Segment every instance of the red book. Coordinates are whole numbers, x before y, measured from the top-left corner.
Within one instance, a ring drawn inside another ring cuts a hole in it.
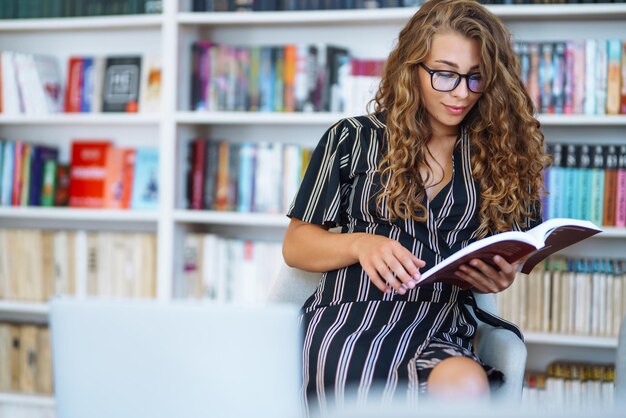
[[[15,143],[13,174],[12,201],[12,206],[20,206],[20,197],[22,186],[21,184],[22,180],[22,167],[23,151],[24,145],[22,141],[16,140]]]
[[[107,166],[107,158],[111,144],[105,141],[86,141],[84,142],[73,142],[71,153],[70,186],[70,194],[69,205],[72,207],[95,208],[103,208],[105,199],[105,190]]]
[[[68,75],[65,102],[65,112],[81,112],[81,92],[83,68],[83,59],[80,57],[71,57],[68,66]]]
[[[204,175],[206,167],[206,153],[207,143],[205,139],[200,138],[192,141],[191,182],[191,209],[203,209],[204,194],[204,185],[205,179]]]
[[[58,164],[56,170],[56,187],[54,193],[54,207],[63,207],[68,206],[69,202],[70,169],[69,165],[63,164]]]
[[[132,193],[132,188],[134,176],[136,150],[133,148],[123,149],[122,160],[122,187],[121,208],[127,209],[131,207]]]

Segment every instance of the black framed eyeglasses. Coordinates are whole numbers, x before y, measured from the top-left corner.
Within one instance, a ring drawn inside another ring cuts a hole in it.
[[[418,64],[431,75],[431,85],[433,89],[442,92],[449,92],[454,90],[459,84],[462,78],[466,79],[467,86],[469,90],[475,93],[482,93],[484,89],[484,79],[480,73],[461,74],[455,71],[443,70],[435,70],[431,69],[422,63]]]

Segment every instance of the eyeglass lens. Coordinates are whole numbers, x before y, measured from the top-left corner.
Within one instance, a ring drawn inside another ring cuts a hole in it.
[[[453,90],[458,86],[461,77],[457,74],[453,72],[440,71],[432,73],[432,82],[435,89],[443,91],[449,91]],[[474,92],[481,92],[483,88],[483,80],[480,74],[472,74],[467,77],[467,84],[469,89]]]

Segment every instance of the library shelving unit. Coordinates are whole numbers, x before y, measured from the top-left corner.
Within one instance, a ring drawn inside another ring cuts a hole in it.
[[[61,148],[62,159],[69,160],[69,145],[72,139],[111,139],[116,145],[133,146],[143,145],[158,146],[160,153],[160,202],[158,212],[143,212],[102,210],[19,208],[0,208],[0,228],[24,227],[102,230],[154,231],[157,235],[157,299],[171,300],[173,284],[181,275],[183,239],[187,232],[214,232],[233,237],[281,239],[288,221],[283,215],[247,214],[187,210],[184,206],[186,153],[188,142],[195,137],[208,137],[236,141],[274,141],[314,146],[327,127],[345,115],[330,113],[292,113],[196,112],[190,110],[191,44],[202,38],[235,45],[265,45],[291,43],[328,43],[348,47],[354,56],[362,58],[382,58],[387,55],[401,27],[415,10],[407,8],[377,10],[234,13],[191,13],[191,0],[163,0],[163,14],[152,16],[119,16],[0,21],[0,49],[57,55],[64,75],[69,55],[161,54],[163,64],[161,114],[65,114],[35,117],[0,117],[0,137],[55,144]],[[626,4],[536,5],[490,6],[492,10],[504,19],[517,40],[541,41],[595,38],[624,38],[623,28],[626,21]],[[626,116],[541,115],[540,119],[548,142],[592,142],[625,144]],[[610,361],[615,357],[616,339],[528,334],[529,367],[539,370],[556,358]],[[608,227],[604,233],[572,249],[572,254],[623,257],[626,240],[626,230]],[[0,319],[46,322],[46,305],[0,301]],[[0,393],[0,401],[53,405],[53,399]]]

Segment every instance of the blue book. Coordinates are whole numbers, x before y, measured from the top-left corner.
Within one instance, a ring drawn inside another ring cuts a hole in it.
[[[153,210],[158,209],[159,199],[159,153],[157,148],[138,148],[136,151],[135,166],[133,176],[133,180],[131,204],[131,209]]]
[[[548,173],[547,188],[549,192],[548,198],[547,211],[544,211],[549,219],[565,217],[565,213],[564,209],[565,205],[564,192],[564,182],[565,176],[563,147],[562,144],[555,144],[550,147],[553,158],[553,164]]]
[[[577,159],[576,146],[572,144],[566,146],[565,158],[565,178],[563,190],[563,194],[565,201],[565,212],[563,216],[567,218],[571,218],[580,219],[582,213],[580,205],[580,191],[581,183],[579,179],[580,177],[580,172]]]
[[[15,145],[13,141],[9,140],[4,142],[2,157],[2,182],[0,198],[0,205],[5,206],[11,206],[12,202],[13,182],[15,150]]]
[[[265,112],[269,112],[273,111],[274,105],[274,76],[275,76],[272,59],[272,47],[266,46],[261,48],[260,55],[259,78],[260,96],[260,106],[259,110]]]
[[[81,96],[80,111],[88,113],[91,112],[91,104],[92,96],[94,88],[94,62],[93,58],[89,57],[83,57],[82,62],[83,60],[81,83]]]
[[[578,178],[579,184],[576,203],[574,204],[578,207],[579,215],[574,217],[578,219],[590,220],[591,216],[592,196],[592,184],[591,155],[589,146],[585,144],[577,146],[578,158]]]
[[[252,212],[254,197],[254,185],[255,181],[254,177],[255,169],[255,163],[256,149],[254,143],[242,143],[239,152],[239,159],[238,188],[237,211],[247,213]]]
[[[47,161],[58,161],[58,149],[51,147],[38,145],[33,147],[31,163],[30,186],[28,205],[31,206],[41,206],[41,198],[43,186],[44,172],[44,168]]]
[[[591,155],[591,201],[590,220],[597,225],[602,225],[603,221],[604,195],[605,174],[604,169],[605,165],[603,149],[603,145],[597,145],[593,147]]]

